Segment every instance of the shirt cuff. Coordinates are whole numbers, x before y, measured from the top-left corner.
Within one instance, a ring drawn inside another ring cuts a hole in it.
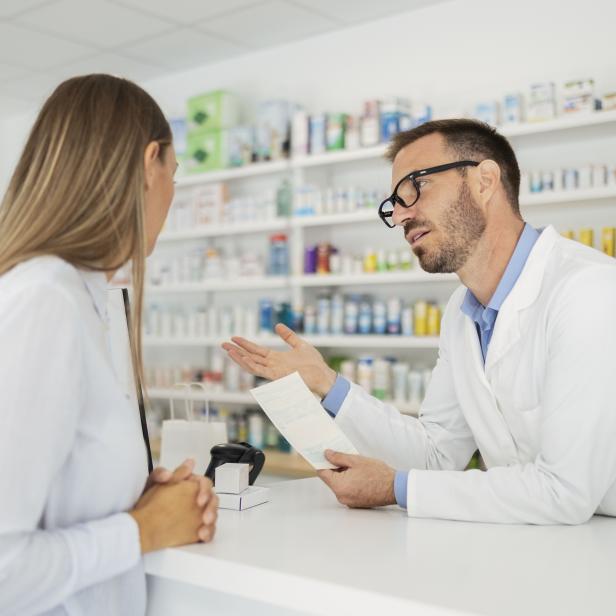
[[[408,471],[396,471],[394,482],[394,492],[397,503],[401,507],[405,509],[407,508],[407,501],[408,479]]]
[[[333,417],[335,417],[340,409],[350,389],[350,385],[349,381],[340,375],[338,375],[334,384],[330,390],[322,401],[322,405],[329,414]]]

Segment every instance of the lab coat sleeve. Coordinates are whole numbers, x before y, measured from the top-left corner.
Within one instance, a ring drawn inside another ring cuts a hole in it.
[[[411,471],[408,481],[408,516],[500,523],[573,524],[586,522],[597,509],[610,486],[616,481],[616,448],[613,443],[616,432],[616,381],[614,367],[614,350],[616,346],[616,269],[612,266],[597,266],[578,275],[559,291],[547,321],[546,375],[540,408],[524,412],[535,413],[539,428],[539,453],[532,463],[491,468],[487,471],[445,472]]]
[[[444,316],[439,354],[418,418],[402,414],[393,405],[385,403],[371,396],[362,388],[353,383],[336,417],[336,422],[362,455],[381,459],[398,470],[421,469],[443,470],[448,469],[464,469],[476,448],[475,441],[459,407],[452,378],[445,333],[448,326],[450,310],[458,309],[452,297]]]
[[[115,513],[104,519],[84,522],[71,527],[54,529],[44,529],[45,507],[54,478],[70,455],[77,432],[78,416],[85,403],[82,379],[82,341],[80,320],[72,300],[54,286],[40,284],[16,293],[12,306],[0,323],[0,488],[0,613],[26,615],[49,610],[83,588],[114,576],[136,565],[140,558],[139,532],[135,520],[128,513]]]

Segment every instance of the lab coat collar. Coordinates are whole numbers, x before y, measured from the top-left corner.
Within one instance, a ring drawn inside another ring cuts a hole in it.
[[[106,323],[107,321],[107,299],[108,283],[106,273],[102,272],[79,269],[78,271],[91,298],[95,309],[100,318]]]
[[[521,336],[519,317],[520,312],[529,306],[535,301],[539,294],[549,255],[559,237],[558,233],[551,225],[543,229],[532,250],[518,279],[503,303],[501,307],[487,355],[485,369],[488,376],[494,366],[519,340]]]

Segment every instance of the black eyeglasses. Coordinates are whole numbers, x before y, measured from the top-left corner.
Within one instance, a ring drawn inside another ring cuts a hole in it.
[[[391,223],[395,205],[397,204],[405,208],[410,208],[420,199],[420,187],[418,179],[427,175],[441,172],[455,168],[467,166],[478,166],[479,162],[467,160],[463,160],[432,167],[412,172],[406,175],[398,182],[390,196],[380,204],[378,211],[378,215],[388,228],[393,228],[397,225]]]

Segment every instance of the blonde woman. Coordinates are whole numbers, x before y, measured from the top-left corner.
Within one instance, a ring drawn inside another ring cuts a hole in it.
[[[135,308],[132,320],[136,370],[141,371],[140,331],[145,258],[153,249],[171,203],[176,162],[169,125],[154,100],[134,83],[105,75],[88,75],[63,82],[45,103],[33,127],[0,208],[0,614],[140,615],[145,613],[145,582],[141,554],[154,550],[213,538],[218,503],[209,481],[192,475],[189,461],[172,473],[158,469],[148,479],[146,453],[139,420],[112,369],[107,344],[105,300],[107,282],[115,271],[130,260],[132,264]]]

